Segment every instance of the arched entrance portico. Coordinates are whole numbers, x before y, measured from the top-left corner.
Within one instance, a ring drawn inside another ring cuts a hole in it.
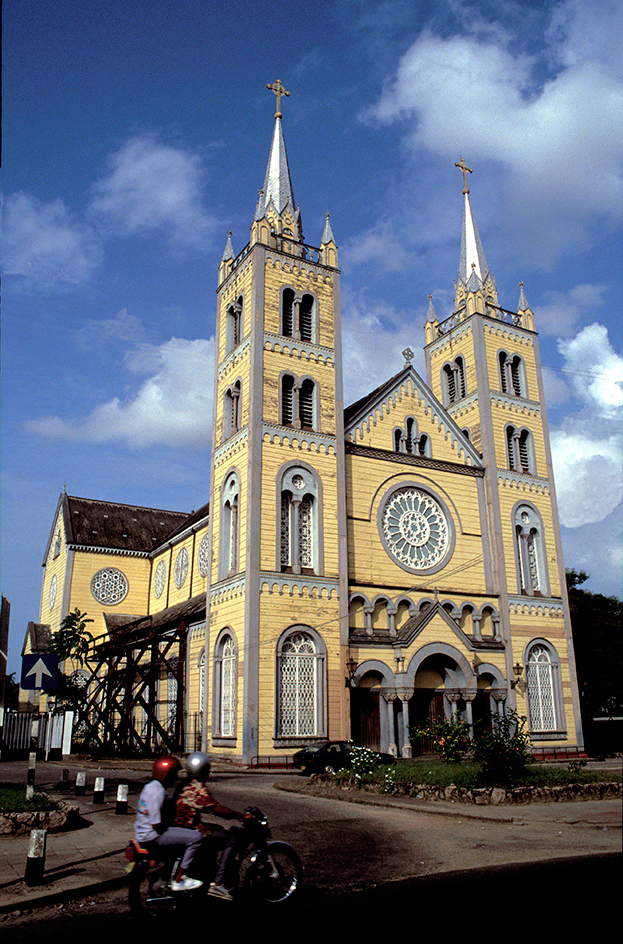
[[[351,685],[351,736],[354,743],[375,751],[395,752],[395,728],[393,708],[396,686],[394,675],[385,664],[374,660],[370,660],[362,664],[358,669]]]

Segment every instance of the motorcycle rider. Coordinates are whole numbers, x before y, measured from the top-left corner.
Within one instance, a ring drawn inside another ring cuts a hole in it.
[[[220,803],[213,797],[208,788],[207,783],[211,770],[211,761],[209,756],[202,752],[194,752],[187,758],[186,765],[189,781],[178,789],[175,796],[176,807],[175,822],[177,827],[196,829],[200,835],[206,837],[214,851],[222,850],[217,872],[208,889],[208,894],[227,900],[234,900],[231,892],[237,883],[237,871],[236,867],[237,853],[246,840],[243,830],[236,827],[225,830],[220,824],[203,821],[203,815],[207,814],[226,819],[237,819],[243,821],[250,818],[249,814],[236,812]]]
[[[189,891],[198,888],[203,884],[200,880],[190,877],[186,874],[202,842],[202,836],[195,830],[167,824],[166,810],[167,790],[175,784],[181,767],[179,759],[171,755],[166,755],[155,760],[152,769],[152,778],[143,789],[139,799],[135,824],[135,839],[142,845],[146,845],[156,853],[177,848],[181,855],[181,862],[176,874],[169,887],[175,891]]]

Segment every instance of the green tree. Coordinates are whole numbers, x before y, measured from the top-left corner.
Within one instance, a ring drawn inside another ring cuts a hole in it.
[[[86,624],[94,622],[85,613],[81,613],[77,607],[64,618],[58,631],[53,634],[49,647],[49,651],[57,654],[60,661],[71,660],[82,667],[87,659],[89,649],[94,639],[93,635],[86,629]]]
[[[588,720],[598,716],[614,716],[623,714],[623,637],[622,626],[623,604],[617,597],[597,594],[580,588],[590,577],[583,571],[567,570],[566,574],[578,681],[583,716]]]
[[[95,639],[92,634],[87,628],[87,624],[94,622],[76,607],[73,611],[64,618],[58,631],[54,633],[47,650],[57,654],[61,663],[69,660],[82,668],[87,660],[89,649]],[[84,703],[85,688],[88,680],[80,674],[68,674],[63,671],[59,671],[57,687],[55,693],[57,707],[64,707],[73,709],[80,716]]]

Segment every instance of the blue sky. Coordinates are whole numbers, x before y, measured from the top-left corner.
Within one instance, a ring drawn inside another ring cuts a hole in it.
[[[440,319],[450,314],[459,258],[462,176],[453,163],[466,157],[472,206],[503,308],[516,307],[522,280],[540,337],[566,565],[588,571],[592,590],[620,596],[623,366],[620,310],[622,222],[623,7],[615,0],[439,0],[433,5],[415,0],[318,0],[305,4],[145,0],[40,0],[35,4],[4,0],[3,200],[3,592],[12,606],[9,670],[16,670],[27,621],[38,618],[43,555],[59,492],[190,512],[208,500],[216,272],[230,228],[236,253],[245,246],[272,136],[274,97],[265,87],[279,76],[292,95],[283,101],[284,129],[296,201],[300,204],[306,241],[317,246],[329,211],[342,271],[345,402],[353,402],[402,366],[405,346],[418,352],[415,363],[422,374],[426,298],[431,293]]]

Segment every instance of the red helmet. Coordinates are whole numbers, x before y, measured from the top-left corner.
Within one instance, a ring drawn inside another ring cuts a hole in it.
[[[152,775],[154,779],[162,782],[171,775],[178,772],[181,768],[181,763],[178,758],[171,755],[167,755],[156,759],[152,768]]]

